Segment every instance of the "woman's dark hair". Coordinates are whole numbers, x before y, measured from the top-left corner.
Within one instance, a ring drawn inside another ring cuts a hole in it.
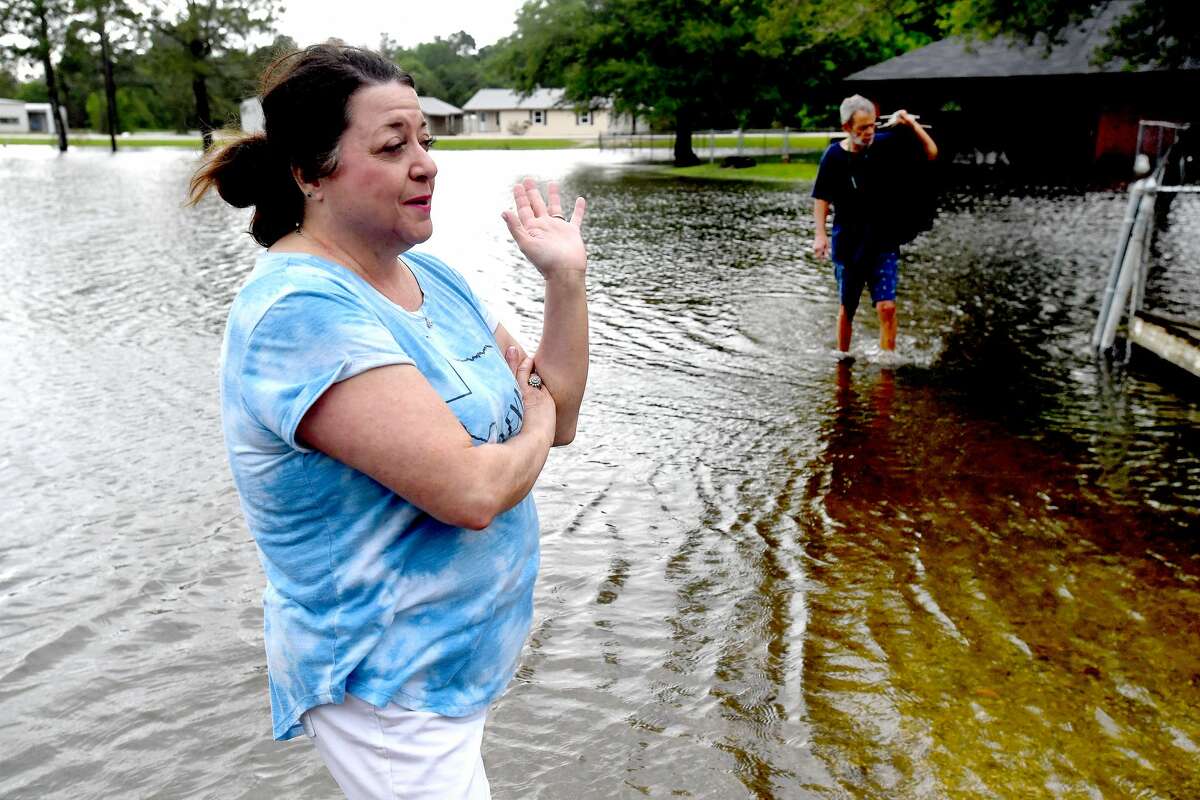
[[[193,176],[190,186],[190,203],[195,205],[212,186],[225,201],[238,208],[255,206],[249,232],[258,243],[267,248],[303,222],[304,197],[293,175],[294,167],[306,182],[332,174],[337,165],[339,140],[349,123],[348,104],[353,93],[364,86],[396,82],[416,88],[411,76],[385,57],[367,50],[331,42],[307,47],[276,59],[263,74],[261,97],[265,132],[239,136],[219,148]]]

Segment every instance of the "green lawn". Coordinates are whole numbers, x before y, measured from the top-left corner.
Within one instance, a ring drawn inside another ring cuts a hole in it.
[[[570,149],[584,147],[596,147],[595,139],[582,140],[564,139],[517,138],[493,139],[460,138],[448,136],[439,136],[433,150],[547,150]]]
[[[596,147],[597,140],[518,138],[503,138],[487,139],[440,136],[435,146],[437,150],[552,150]],[[177,138],[118,138],[118,149],[155,147],[200,148],[199,137]],[[802,157],[809,153],[823,151],[830,139],[827,134],[789,134],[789,149]],[[767,136],[746,136],[743,143],[745,154],[753,156],[764,147],[775,150],[782,149],[783,136],[779,134]],[[56,140],[50,137],[22,135],[0,135],[0,145],[38,145],[55,146]],[[68,144],[72,147],[110,147],[107,137],[80,137],[68,136]],[[669,149],[674,145],[668,138],[636,141],[637,148]],[[709,138],[697,134],[693,139],[693,150],[703,158],[710,145]],[[715,139],[716,147],[726,149],[736,148],[736,136],[720,136]],[[790,179],[790,172],[784,171],[778,179]],[[762,175],[766,172],[755,167],[750,173]]]
[[[829,133],[800,133],[789,133],[788,144],[790,152],[823,151],[831,141]],[[759,134],[747,134],[743,139],[743,149],[746,154],[753,155],[765,148],[771,150],[782,150],[784,136],[780,133],[763,136]],[[698,133],[692,136],[692,148],[699,154],[706,152],[713,143],[717,149],[726,149],[737,148],[737,135],[717,135],[711,143],[707,135]],[[631,142],[636,148],[669,149],[673,147],[673,141],[669,138],[641,139],[634,135]],[[622,143],[630,140],[622,138]]]
[[[756,157],[758,163],[752,167],[738,169],[729,167],[722,167],[719,162],[711,164],[706,163],[690,167],[677,168],[666,166],[661,168],[664,173],[672,177],[708,180],[732,180],[778,182],[796,182],[811,181],[815,179],[819,160],[819,154],[807,154],[795,158],[789,163],[782,163],[778,156],[762,158]]]

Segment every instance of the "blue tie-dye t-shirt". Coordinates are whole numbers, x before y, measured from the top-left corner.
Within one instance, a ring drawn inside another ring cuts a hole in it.
[[[382,365],[415,365],[453,411],[475,443],[502,442],[520,431],[524,408],[514,378],[494,339],[495,322],[459,274],[430,255],[404,254],[424,293],[418,313],[396,306],[350,270],[320,258],[303,254],[265,253],[231,306],[222,355],[222,420],[233,478],[268,581],[264,596],[265,634],[274,736],[288,739],[301,732],[300,715],[315,705],[342,702],[345,691],[379,707],[391,702],[413,709],[460,717],[481,710],[498,696],[510,680],[531,621],[532,594],[539,558],[537,513],[531,495],[480,531],[451,527],[431,517],[368,476],[298,442],[295,430],[306,412],[330,385]]]

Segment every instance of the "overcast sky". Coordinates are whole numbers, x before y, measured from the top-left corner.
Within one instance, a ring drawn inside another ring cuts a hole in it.
[[[351,44],[376,48],[383,32],[399,45],[409,47],[464,30],[474,38],[478,47],[486,46],[513,32],[516,13],[526,0],[408,0],[402,3],[381,3],[376,0],[284,0],[286,11],[276,19],[275,30],[293,38],[301,47],[335,37]],[[31,62],[16,64],[18,77],[23,81],[42,76],[41,65]],[[24,42],[19,37],[0,34],[0,45]],[[266,44],[255,36],[251,45]]]
[[[385,32],[399,45],[409,47],[463,30],[472,36],[480,48],[514,32],[514,16],[525,0],[434,0],[381,3],[376,0],[285,0],[286,12],[277,19],[277,31],[293,38],[301,46],[323,41],[331,37],[339,38],[350,44],[376,47]]]

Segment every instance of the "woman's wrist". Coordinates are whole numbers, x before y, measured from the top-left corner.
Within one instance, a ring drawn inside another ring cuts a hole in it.
[[[551,400],[548,408],[537,407],[527,414],[526,425],[522,430],[528,430],[542,444],[548,449],[552,446],[557,422],[557,413]]]
[[[543,273],[544,280],[548,283],[561,284],[565,286],[572,286],[583,283],[586,278],[587,270],[586,259],[582,264],[569,266],[547,271]]]

